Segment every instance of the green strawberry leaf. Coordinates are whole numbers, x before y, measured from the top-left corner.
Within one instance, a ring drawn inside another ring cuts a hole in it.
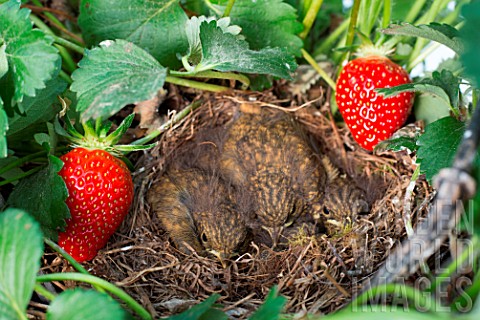
[[[79,68],[72,75],[73,83],[70,89],[78,94],[77,111],[82,112],[81,116],[83,121],[93,118],[107,118],[117,112],[126,105],[152,99],[163,85],[166,77],[166,69],[144,50],[132,43],[122,40],[101,42],[100,47],[89,50],[79,64]]]
[[[420,136],[417,142],[418,147],[417,156],[417,163],[421,164],[421,172],[425,174],[428,181],[431,182],[433,178],[442,168],[449,167],[452,163],[458,147],[461,141],[465,128],[465,124],[452,117],[445,117],[434,122],[426,126],[424,135]]]
[[[9,128],[7,134],[9,136],[20,132],[34,123],[45,122],[52,120],[57,113],[61,110],[61,107],[57,97],[60,94],[66,89],[67,83],[61,78],[57,77],[46,83],[46,88],[37,92],[37,97],[34,98],[26,97],[22,104],[26,114],[24,115],[15,114],[13,117],[9,117],[8,122]]]
[[[273,287],[269,293],[265,301],[249,319],[250,320],[274,320],[279,319],[280,314],[287,300],[284,296],[278,296],[278,291],[276,287]]]
[[[448,94],[440,87],[435,85],[420,83],[410,83],[406,84],[400,85],[394,87],[388,88],[379,88],[374,90],[385,98],[389,98],[390,97],[395,96],[403,92],[416,92],[427,93],[435,96],[441,99],[446,104],[450,105],[450,100]]]
[[[101,320],[132,319],[132,316],[125,311],[118,302],[105,293],[101,293],[96,291],[78,288],[74,289],[70,289],[63,292],[52,302],[47,311],[47,320],[61,320],[65,319],[74,320],[82,320],[86,319],[93,320]]]
[[[5,112],[2,100],[0,96],[0,159],[5,158],[7,157],[8,153],[7,142],[6,137],[8,129],[8,118],[6,112]]]
[[[466,50],[461,56],[461,61],[465,68],[465,73],[474,79],[477,86],[480,86],[480,65],[478,62],[478,54],[480,51],[480,2],[473,2],[466,5],[462,8],[462,13],[466,20],[465,24],[459,32],[466,43]]]
[[[169,317],[168,320],[195,320],[218,319],[216,318],[207,318],[203,316],[210,314],[209,313],[212,309],[216,309],[215,306],[215,301],[220,297],[218,294],[214,294],[199,304],[196,305],[185,311],[180,314]]]
[[[81,2],[78,22],[83,32],[82,34],[88,46],[97,45],[104,40],[123,39],[133,43],[147,51],[163,65],[170,67],[175,67],[180,65],[176,55],[187,51],[188,46],[185,33],[185,23],[188,18],[180,6],[179,1],[163,0],[154,1],[148,0],[90,0]]]
[[[0,58],[1,72],[5,74],[5,69],[8,69],[7,75],[2,78],[2,84],[0,87],[0,94],[4,97],[10,97],[10,99],[4,101],[5,105],[10,107],[22,102],[25,95],[33,98],[36,94],[36,90],[45,88],[45,82],[55,76],[59,70],[60,66],[60,57],[56,48],[52,46],[53,38],[49,36],[45,35],[43,31],[36,29],[32,29],[32,23],[29,18],[30,10],[26,9],[20,9],[20,1],[12,0],[0,5],[0,39],[6,47],[4,48],[8,65],[5,67],[5,58]],[[19,106],[22,113],[21,106]]]
[[[296,20],[297,16],[296,10],[289,4],[281,0],[259,0],[255,1],[247,0],[237,0],[231,11],[229,16],[233,24],[240,26],[242,29],[242,33],[253,50],[257,50],[277,47],[286,49],[289,54],[297,56],[301,56],[301,50],[303,46],[303,41],[296,35],[303,30],[303,25]],[[223,13],[227,1],[224,1],[223,5],[219,7]]]
[[[425,123],[427,125],[440,119],[446,117],[450,115],[450,104],[447,104],[444,99],[441,99],[434,95],[422,93],[416,96],[414,105],[413,109],[415,116],[416,120],[423,120]]]
[[[188,34],[198,32],[192,29],[197,27],[202,49],[202,56],[200,62],[194,67],[186,66],[187,70],[194,73],[209,70],[214,70],[227,72],[234,71],[246,73],[267,74],[288,79],[292,79],[292,74],[295,70],[297,66],[294,57],[289,55],[285,49],[279,48],[274,48],[264,49],[257,51],[250,50],[246,41],[237,36],[223,30],[217,25],[217,21],[205,21],[199,24],[187,24]],[[194,52],[196,44],[189,40],[190,48],[189,52]]]
[[[425,38],[447,46],[458,54],[462,54],[464,50],[464,44],[460,38],[458,30],[447,24],[441,24],[432,22],[428,25],[422,25],[416,26],[406,23],[390,25],[387,29],[382,30],[383,33],[391,35],[401,35]]]
[[[37,222],[24,211],[16,208],[10,208],[0,214],[0,319],[26,319],[26,309],[31,297],[36,280],[36,275],[40,267],[40,259],[43,253],[43,239],[41,230]]]
[[[57,174],[63,166],[63,162],[57,157],[49,155],[49,164],[44,168],[35,174],[23,179],[17,184],[7,200],[7,204],[11,206],[23,209],[27,211],[39,222],[46,237],[56,241],[58,236],[58,231],[63,231],[66,225],[65,219],[69,218],[70,214],[65,201],[69,195],[63,179]]]
[[[446,70],[440,70],[442,72],[434,71],[431,78],[422,79],[421,83],[434,85],[442,88],[449,98],[450,105],[457,109],[459,108],[459,97],[460,91],[459,86],[461,80],[450,71]]]

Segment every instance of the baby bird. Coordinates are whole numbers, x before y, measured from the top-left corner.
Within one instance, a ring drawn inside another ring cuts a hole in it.
[[[231,126],[221,154],[220,166],[222,174],[238,188],[248,190],[255,201],[255,209],[256,217],[250,225],[257,230],[261,228],[267,231],[273,245],[277,244],[284,228],[292,224],[296,218],[309,212],[315,215],[319,215],[322,207],[322,191],[328,178],[319,160],[309,144],[308,138],[299,125],[286,115],[277,115],[273,117],[260,114],[243,114]]]
[[[225,267],[225,260],[244,248],[247,243],[248,230],[246,224],[246,220],[251,211],[251,200],[240,190],[236,190],[218,174],[219,161],[220,157],[219,153],[225,137],[225,129],[219,128],[207,128],[199,132],[194,139],[186,143],[174,152],[170,157],[169,165],[165,173],[154,181],[147,195],[147,199],[153,211],[159,218],[161,223],[178,249],[189,254],[192,249],[201,255],[210,254],[217,257]]]
[[[339,236],[343,235],[351,230],[354,222],[360,214],[365,214],[369,212],[369,206],[366,200],[365,192],[359,188],[345,177],[341,177],[338,170],[327,157],[322,157],[322,163],[327,173],[328,179],[325,190],[325,196],[323,214],[325,221],[326,234],[334,236]]]
[[[168,171],[152,186],[147,195],[147,200],[178,249],[189,254],[191,248],[200,254],[208,253],[217,257],[225,267],[225,260],[231,257],[243,244],[247,235],[247,230],[243,214],[239,211],[234,203],[233,195],[225,182],[217,175],[205,172],[199,169],[177,170],[173,169]]]

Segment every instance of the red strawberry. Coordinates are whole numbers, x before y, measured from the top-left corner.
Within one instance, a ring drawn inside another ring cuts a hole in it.
[[[67,221],[66,231],[59,233],[59,245],[79,262],[93,259],[97,253],[107,242],[109,238],[119,226],[128,212],[132,202],[134,193],[132,178],[126,164],[113,155],[120,155],[124,152],[149,149],[154,145],[116,145],[133,121],[134,114],[131,114],[121,123],[115,131],[108,135],[107,134],[111,126],[109,122],[96,121],[94,129],[92,120],[82,124],[85,135],[81,134],[71,125],[67,115],[65,121],[66,126],[64,130],[58,122],[55,128],[58,133],[73,143],[76,148],[59,158],[64,162],[64,167],[58,172],[65,182],[69,194],[66,203],[70,211],[71,216]]]
[[[364,148],[368,150],[373,150],[377,143],[388,138],[403,125],[413,104],[414,94],[410,92],[405,92],[389,98],[384,98],[376,93],[373,89],[382,88],[387,88],[411,82],[408,73],[401,67],[384,56],[372,55],[351,60],[342,70],[336,84],[336,99],[338,107],[355,140]]]
[[[71,218],[67,220],[67,227],[65,231],[59,234],[59,245],[80,262],[93,259],[101,248],[105,246],[109,238],[119,226],[128,212],[133,199],[133,182],[129,171],[124,162],[116,158],[106,151],[96,149],[90,150],[82,148],[76,148],[59,158],[64,162],[64,167],[59,171],[59,175],[65,180],[69,195],[66,202],[71,214]]]

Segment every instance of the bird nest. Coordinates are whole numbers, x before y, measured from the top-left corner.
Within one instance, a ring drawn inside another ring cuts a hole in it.
[[[415,161],[407,151],[370,153],[358,147],[345,127],[337,127],[329,112],[328,99],[319,99],[307,106],[292,108],[290,100],[280,100],[274,93],[230,96],[214,95],[202,96],[202,105],[162,135],[156,148],[144,153],[139,157],[134,179],[136,186],[136,201],[131,212],[104,250],[92,261],[85,265],[89,271],[123,288],[155,316],[164,316],[180,312],[217,292],[222,296],[218,301],[232,318],[245,318],[259,307],[272,287],[276,284],[281,295],[288,298],[284,312],[330,313],[344,306],[360,288],[362,281],[370,276],[385,260],[393,246],[406,237],[405,221],[410,221],[414,227],[418,220],[425,216],[431,199],[431,190],[422,176],[411,184]],[[280,250],[252,242],[245,253],[230,260],[226,269],[215,258],[183,253],[177,250],[146,202],[146,193],[153,178],[164,171],[171,156],[179,148],[207,128],[227,125],[240,109],[244,112],[256,112],[259,108],[292,114],[319,143],[321,151],[355,183],[366,191],[371,210],[354,224],[351,230],[342,236],[312,235],[300,232],[290,239],[288,246]],[[71,268],[62,258],[50,259],[44,270],[64,271]]]

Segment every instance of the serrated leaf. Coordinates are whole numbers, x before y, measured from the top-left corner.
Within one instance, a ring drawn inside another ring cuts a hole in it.
[[[458,109],[459,105],[459,96],[460,90],[459,85],[461,80],[450,71],[446,70],[441,70],[440,72],[434,71],[431,78],[422,79],[421,83],[429,84],[437,86],[443,89],[445,93],[449,96],[450,105],[457,109]]]
[[[120,304],[105,293],[101,293],[96,291],[77,288],[64,291],[52,302],[47,311],[47,320],[62,320],[66,319],[73,320],[82,320],[86,319],[93,320],[112,320],[133,319],[120,305]]]
[[[12,101],[4,101],[7,106],[14,105],[23,101],[24,96],[35,97],[36,90],[45,88],[45,82],[52,78],[59,71],[60,63],[60,57],[56,48],[52,46],[53,38],[44,34],[40,29],[32,29],[32,23],[29,18],[29,9],[20,9],[20,1],[12,0],[0,5],[0,37],[6,45],[5,51],[8,64],[8,68],[9,78],[12,83],[8,86],[4,86],[3,91],[13,87],[13,93],[9,93],[12,97]]]
[[[422,173],[425,173],[427,180],[431,182],[433,177],[443,168],[448,167],[452,164],[455,155],[465,130],[465,124],[452,117],[445,117],[434,122],[426,126],[424,134],[417,141],[418,148],[417,155],[417,162],[421,164],[420,168]]]
[[[41,231],[37,222],[24,211],[16,208],[10,208],[5,211],[0,213],[0,319],[26,319],[25,313],[32,294],[35,283],[36,275],[40,267],[40,259],[43,253],[43,240]]]
[[[288,79],[292,79],[292,74],[295,70],[297,66],[294,57],[289,55],[285,49],[277,48],[263,49],[259,51],[249,50],[247,42],[229,33],[224,33],[220,27],[217,27],[216,21],[201,23],[199,30],[200,40],[202,44],[202,59],[200,63],[194,67],[194,71],[199,72],[209,70],[214,70],[227,72],[234,71],[245,73],[267,74]]]
[[[461,39],[460,40],[458,30],[447,24],[431,23],[428,25],[422,25],[416,26],[406,23],[400,24],[392,24],[386,29],[382,30],[383,33],[391,35],[401,35],[425,38],[447,46],[458,54],[462,54],[464,50],[464,45]]]
[[[288,53],[297,56],[301,56],[301,49],[303,46],[303,41],[297,36],[303,29],[302,23],[298,22],[296,10],[290,5],[281,0],[258,0],[254,1],[248,0],[236,0],[229,16],[233,24],[238,25],[242,28],[242,35],[246,36],[246,41],[250,44],[250,48],[254,50],[258,50],[266,48],[273,48],[277,47],[286,49]],[[219,6],[224,12],[225,6]]]
[[[83,32],[82,35],[89,46],[97,45],[104,40],[123,39],[133,43],[147,51],[164,66],[175,67],[180,65],[176,55],[185,53],[188,47],[184,26],[188,18],[177,0],[90,0],[81,2],[80,11],[78,22]]]
[[[248,320],[274,320],[279,319],[282,310],[287,300],[284,296],[278,296],[277,288],[273,287],[269,293],[265,301],[258,309]]]
[[[61,108],[57,98],[57,96],[65,90],[67,83],[58,77],[46,83],[46,88],[38,92],[35,98],[26,97],[22,103],[25,113],[25,115],[16,114],[8,119],[9,123],[9,129],[7,133],[8,136],[18,133],[25,129],[27,127],[35,123],[48,121],[54,118],[54,117]]]
[[[445,91],[441,87],[429,84],[419,83],[410,83],[388,88],[382,88],[376,89],[377,93],[378,93],[384,96],[384,98],[388,98],[399,94],[403,92],[416,92],[427,93],[435,96],[441,99],[448,105],[450,105],[449,97]]]
[[[63,231],[66,225],[65,219],[71,217],[65,201],[68,195],[67,189],[63,180],[58,174],[64,163],[57,156],[49,155],[49,164],[44,168],[35,174],[21,180],[15,187],[8,199],[7,203],[11,206],[23,209],[29,212],[41,225],[44,235],[53,240],[57,240],[58,235],[58,231]]]
[[[218,294],[214,294],[199,304],[196,305],[185,311],[180,314],[169,317],[168,320],[200,320],[204,314],[205,314],[214,307],[214,304],[216,300],[220,297]]]
[[[189,49],[187,53],[189,62],[193,64],[197,64],[201,62],[202,56],[202,45],[200,37],[200,25],[204,22],[208,22],[216,20],[214,17],[210,17],[202,16],[199,17],[193,16],[186,22],[185,29],[189,45]],[[241,28],[238,26],[230,25],[230,17],[225,17],[217,20],[217,26],[221,28],[224,33],[229,33],[233,35],[239,35]]]
[[[0,159],[3,158],[7,157],[8,153],[7,143],[6,136],[8,129],[8,118],[6,113],[3,108],[3,102],[0,96]]]
[[[478,63],[480,48],[480,2],[473,2],[466,5],[462,8],[462,13],[466,20],[465,24],[461,30],[460,33],[466,44],[466,50],[461,56],[461,60],[465,68],[465,73],[472,77],[476,83],[477,86],[480,86],[480,64]]]
[[[78,101],[76,108],[80,112],[83,121],[93,118],[107,118],[117,112],[126,105],[152,99],[163,86],[166,76],[166,69],[147,52],[134,44],[123,40],[105,41],[98,47],[86,52],[85,57],[79,62],[79,68],[72,75],[73,83],[69,89],[77,93]]]

